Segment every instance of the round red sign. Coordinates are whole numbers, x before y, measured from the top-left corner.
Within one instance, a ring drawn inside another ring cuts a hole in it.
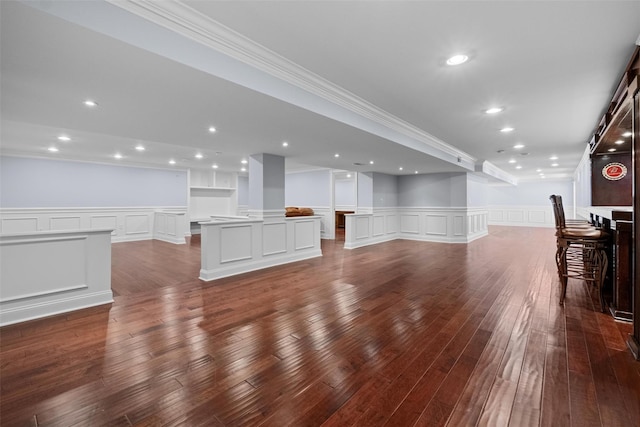
[[[602,170],[602,174],[606,179],[616,181],[614,180],[619,180],[625,177],[627,173],[627,169],[625,165],[615,162],[617,163],[610,163],[604,166]]]

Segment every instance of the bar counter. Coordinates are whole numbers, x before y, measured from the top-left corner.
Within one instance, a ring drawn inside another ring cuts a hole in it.
[[[609,258],[609,264],[603,288],[604,293],[609,305],[609,309],[613,317],[619,320],[633,321],[633,296],[632,263],[631,259],[633,238],[632,232],[633,220],[633,210],[631,206],[619,206],[617,207],[593,207],[589,209],[591,220],[594,224],[608,231],[611,235],[611,243],[607,254]]]

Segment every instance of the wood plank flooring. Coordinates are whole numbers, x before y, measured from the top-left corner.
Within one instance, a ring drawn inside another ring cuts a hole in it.
[[[186,246],[150,241],[113,244],[112,282],[115,303],[0,329],[1,426],[287,426],[640,426],[640,367],[624,344],[631,327],[603,314],[584,282],[570,281],[565,308],[559,306],[553,229],[490,227],[490,235],[466,245],[397,241],[346,251],[340,241],[323,241],[323,257],[210,282],[199,281],[200,245],[196,236]]]

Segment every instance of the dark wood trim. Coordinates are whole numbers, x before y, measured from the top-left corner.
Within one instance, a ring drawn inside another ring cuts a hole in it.
[[[633,334],[629,337],[628,344],[636,359],[640,360],[640,267],[640,252],[638,249],[638,224],[640,224],[640,91],[636,90],[633,100],[633,129],[632,144],[634,148],[633,162],[634,182],[633,190],[634,208],[634,212],[633,249],[633,259],[632,274],[634,286],[633,296],[634,302],[634,323]]]

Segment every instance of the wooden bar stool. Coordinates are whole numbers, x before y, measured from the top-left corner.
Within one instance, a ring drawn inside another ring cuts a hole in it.
[[[561,287],[560,304],[562,305],[566,296],[568,278],[573,278],[585,281],[592,284],[598,291],[602,311],[605,312],[605,304],[602,292],[604,278],[608,265],[606,250],[609,240],[609,235],[603,231],[590,225],[586,226],[584,224],[570,225],[566,224],[560,196],[551,195],[550,199],[553,206],[556,229],[557,244],[556,261]]]

